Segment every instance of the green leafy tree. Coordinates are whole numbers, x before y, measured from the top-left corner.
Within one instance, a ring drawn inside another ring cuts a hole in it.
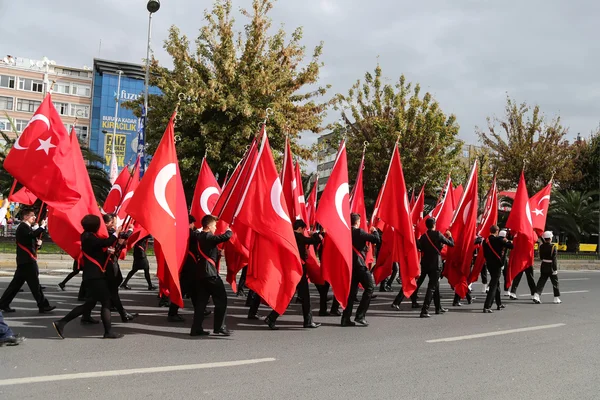
[[[353,181],[360,160],[364,141],[368,142],[365,157],[364,182],[365,198],[368,207],[373,207],[380,187],[385,177],[395,142],[399,139],[399,147],[406,183],[409,190],[412,186],[417,190],[426,180],[429,194],[434,195],[435,190],[441,188],[456,159],[463,143],[457,137],[459,128],[454,115],[446,116],[430,93],[422,94],[420,86],[407,82],[405,76],[401,76],[396,84],[383,84],[381,67],[377,66],[373,74],[367,71],[363,82],[357,81],[350,89],[346,95],[338,94],[335,99],[335,108],[341,111],[341,122],[335,125],[338,137],[347,135],[347,148],[350,176]]]
[[[560,185],[565,185],[580,179],[580,173],[575,170],[572,150],[566,138],[567,129],[562,126],[559,117],[547,121],[537,105],[532,108],[525,103],[519,104],[507,97],[504,118],[488,118],[488,131],[477,128],[477,132],[483,145],[492,151],[492,168],[498,172],[498,184],[501,189],[516,188],[521,171],[524,167],[527,186],[532,194],[546,185],[553,175],[556,183]]]
[[[306,49],[301,44],[303,33],[302,28],[297,28],[289,36],[283,28],[273,32],[268,14],[274,3],[268,0],[253,0],[251,11],[239,10],[247,20],[243,32],[235,32],[231,0],[214,1],[213,9],[204,13],[205,24],[201,26],[194,48],[190,48],[190,40],[175,26],[171,27],[164,47],[172,58],[173,68],[169,70],[153,60],[151,68],[151,84],[161,89],[162,96],[150,96],[149,129],[147,140],[150,153],[154,152],[181,93],[185,98],[179,105],[179,118],[175,129],[181,140],[177,146],[182,176],[186,192],[190,197],[195,183],[203,154],[206,149],[211,168],[222,175],[239,161],[252,138],[256,133],[268,107],[274,112],[268,119],[267,129],[271,146],[275,150],[283,152],[286,133],[290,138],[293,152],[302,159],[311,159],[311,151],[299,145],[297,140],[302,131],[322,132],[321,125],[328,103],[320,100],[328,88],[317,85],[322,64],[319,60],[323,46],[319,45],[314,49],[310,58],[306,58]]]
[[[575,169],[581,172],[581,179],[570,186],[570,189],[582,191],[596,191],[600,189],[600,127],[596,132],[591,135],[588,139],[578,140],[573,144],[573,151],[575,155]]]
[[[548,217],[547,225],[555,232],[559,232],[566,235],[567,239],[567,251],[578,251],[580,243],[587,237],[598,232],[600,212],[600,202],[597,200],[598,196],[598,192],[582,192],[571,190],[567,190],[552,194]]]

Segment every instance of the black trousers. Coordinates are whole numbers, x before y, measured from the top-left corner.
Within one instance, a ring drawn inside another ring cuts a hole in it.
[[[38,308],[41,309],[49,305],[48,301],[45,297],[40,287],[38,266],[36,262],[18,265],[11,281],[0,299],[0,308],[8,308],[13,300],[25,282],[27,284],[30,290],[37,303]]]
[[[432,299],[433,299],[435,306],[436,311],[441,309],[441,304],[439,290],[439,286],[440,272],[439,270],[427,271],[425,275],[429,278],[427,290],[425,298],[423,302],[422,313],[428,312]]]
[[[488,273],[488,269],[486,264],[484,262],[484,264],[481,271],[481,278],[482,284],[487,285],[488,283],[488,276],[487,278]]]
[[[454,304],[458,303],[461,299],[461,297],[455,291],[455,295],[453,300],[453,304]],[[471,290],[467,290],[467,293],[465,297],[466,298],[468,302],[470,302],[472,301]]]
[[[554,297],[559,297],[560,295],[559,284],[558,279],[558,275],[553,275],[551,271],[542,271],[536,287],[536,291],[540,296],[542,293],[545,285],[549,277],[552,284]]]
[[[185,295],[192,296],[193,288],[193,281],[189,274],[181,274],[180,279],[180,286],[182,298],[184,298]],[[171,302],[169,306],[168,316],[176,316],[178,313],[179,307],[176,303]]]
[[[502,268],[502,273],[504,281],[504,291],[507,292],[511,289],[510,288],[507,284],[507,276],[508,270],[507,266],[504,266],[503,270]]]
[[[326,313],[328,306],[328,294],[330,286],[329,282],[325,282],[324,285],[315,285],[319,293],[320,299],[320,304],[319,313]],[[337,299],[333,296],[331,311],[331,313],[335,313],[339,312],[340,305]]]
[[[192,332],[201,331],[204,318],[204,312],[210,297],[212,297],[214,308],[214,322],[213,329],[215,333],[225,327],[224,322],[226,317],[227,305],[227,293],[223,281],[218,275],[217,277],[213,277],[200,279],[194,284],[190,293],[194,310],[194,316],[191,328]]]
[[[153,287],[149,270],[149,263],[147,259],[143,259],[134,260],[131,271],[128,274],[123,283],[123,285],[127,285],[128,281],[134,276],[134,274],[141,270],[145,271],[144,272],[144,276],[147,282],[149,288]]]
[[[303,276],[297,286],[297,291],[298,295],[302,300],[302,309],[303,315],[304,325],[308,325],[313,322],[312,315],[310,299],[309,284],[306,275]],[[268,317],[272,322],[276,321],[279,315],[274,309]]]
[[[380,284],[380,289],[384,289],[387,285],[387,287],[391,287],[392,284],[398,275],[399,273],[399,264],[395,261],[392,265],[392,273],[388,278],[381,281]]]
[[[76,307],[59,321],[65,324],[82,315],[88,317],[98,301],[101,305],[101,317],[105,332],[105,334],[110,333],[111,329],[110,311],[111,303],[111,294],[108,282],[104,279],[93,279],[84,282],[86,291],[88,297],[84,303]]]
[[[415,290],[411,296],[411,300],[413,304],[417,304],[417,301],[418,291],[428,274],[422,273],[421,274],[417,280],[416,284],[417,286]],[[400,290],[398,294],[393,302],[393,304],[397,305],[401,304],[405,297],[402,288],[400,288]]]
[[[237,286],[237,290],[238,292],[243,291],[243,290],[245,286],[247,271],[247,266],[245,267],[243,267],[240,276],[239,281]]]
[[[533,268],[534,267],[530,266],[520,273],[514,278],[510,292],[516,294],[517,289],[521,280],[523,273],[525,273],[528,285],[530,289],[530,293],[531,295],[535,294],[536,290],[536,283],[534,279],[534,273]]]
[[[249,305],[248,317],[252,317],[256,316],[257,313],[261,303],[261,297],[255,292],[251,290],[250,289],[246,303],[248,307]]]
[[[66,283],[74,277],[78,275],[80,272],[79,268],[78,267],[78,263],[76,259],[73,264],[73,268],[71,273],[69,273],[67,277],[61,282],[62,285],[66,285]]]
[[[356,299],[359,284],[363,285],[364,291],[357,309],[355,319],[359,320],[364,319],[370,304],[375,285],[373,276],[366,267],[361,267],[359,268],[353,268],[351,285],[347,305],[342,314],[342,320],[350,320],[352,313],[355,297]]]
[[[484,305],[484,309],[490,309],[492,305],[494,298],[498,307],[501,305],[501,296],[499,286],[499,282],[501,273],[501,269],[497,267],[490,267],[489,270],[491,278],[490,279],[489,288]]]

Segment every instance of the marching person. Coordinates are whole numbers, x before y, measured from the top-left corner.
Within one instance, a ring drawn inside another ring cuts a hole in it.
[[[227,303],[227,293],[223,282],[217,270],[218,254],[219,250],[216,245],[227,241],[233,236],[229,227],[223,235],[215,235],[217,218],[211,215],[205,215],[202,219],[202,230],[196,230],[191,233],[189,241],[189,251],[196,260],[196,266],[193,276],[193,280],[190,284],[191,297],[194,308],[194,315],[190,336],[199,336],[208,335],[209,331],[204,331],[202,325],[204,318],[206,306],[211,296],[214,304],[214,320],[213,333],[229,337],[231,333],[226,327],[224,322],[226,317]]]
[[[542,234],[543,242],[539,247],[539,251],[541,262],[540,273],[540,277],[537,283],[536,292],[534,295],[533,302],[537,304],[541,304],[540,297],[548,278],[550,278],[553,287],[554,301],[555,304],[561,304],[558,278],[557,261],[557,250],[556,246],[552,244],[553,233],[551,231],[547,231]]]
[[[65,287],[67,282],[80,273],[79,265],[78,264],[78,260],[74,260],[72,270],[72,272],[67,275],[63,281],[58,284],[59,288],[63,291],[65,291]]]
[[[16,231],[16,255],[17,267],[12,280],[6,289],[0,300],[0,310],[6,313],[16,312],[9,306],[26,281],[37,304],[40,313],[47,313],[57,308],[49,304],[42,291],[39,280],[39,271],[37,263],[37,251],[41,244],[41,236],[45,231],[47,221],[43,220],[38,228],[35,213],[32,209],[27,209],[23,211],[23,219]]]
[[[313,245],[317,245],[321,242],[323,238],[318,232],[309,237],[304,236],[304,232],[307,227],[306,223],[302,219],[294,220],[293,226],[295,238],[302,264],[303,273],[300,281],[297,286],[298,295],[302,300],[302,308],[304,324],[304,328],[317,328],[322,325],[313,321],[310,300],[310,296],[306,265],[306,261],[308,256],[307,251],[308,246]],[[277,329],[275,323],[279,315],[274,309],[267,317],[265,321],[269,328],[275,330]]]
[[[499,236],[499,230],[498,226],[494,225],[490,227],[490,235],[483,243],[483,248],[485,260],[490,276],[489,290],[487,294],[483,309],[483,313],[492,313],[491,307],[494,299],[495,299],[498,311],[506,307],[501,303],[501,295],[499,286],[500,276],[502,272],[504,260],[504,255],[507,249],[512,249],[514,245],[505,237]]]
[[[106,276],[107,271],[104,266],[109,255],[113,252],[112,247],[116,242],[123,244],[126,239],[119,239],[117,230],[112,232],[107,239],[102,239],[97,236],[101,221],[97,215],[86,215],[81,222],[83,229],[81,236],[83,279],[88,297],[84,304],[77,306],[63,318],[52,323],[60,339],[64,337],[63,332],[67,323],[81,315],[86,316],[90,315],[97,302],[101,303],[101,317],[104,328],[104,338],[111,339],[117,339],[124,336],[111,330],[111,294],[110,283]]]
[[[443,236],[439,231],[435,230],[436,224],[436,220],[430,217],[426,221],[427,232],[422,235],[417,242],[418,247],[422,254],[421,261],[421,275],[426,274],[429,279],[426,295],[424,299],[420,316],[422,318],[426,318],[430,317],[429,308],[432,298],[435,304],[435,313],[440,314],[449,311],[441,306],[439,291],[439,281],[442,268],[442,264],[441,251],[444,245],[454,248],[454,241],[449,230]]]
[[[393,262],[392,265],[392,274],[388,277],[384,279],[380,282],[380,286],[379,291],[382,292],[389,292],[393,291],[392,286],[393,281],[395,280],[399,273],[399,266],[398,262]]]
[[[10,346],[14,346],[18,345],[23,342],[25,338],[18,334],[14,334],[10,327],[5,323],[1,310],[0,313],[0,347],[5,345]]]
[[[147,252],[148,242],[151,237],[149,234],[138,241],[134,246],[133,259],[133,263],[131,271],[128,274],[121,286],[121,288],[128,290],[132,289],[127,285],[129,281],[137,271],[144,270],[144,276],[147,282],[149,291],[158,289],[152,283],[150,274],[149,269],[149,262],[147,258]]]
[[[375,286],[373,277],[366,264],[367,241],[376,245],[380,242],[380,237],[375,227],[371,227],[371,235],[360,228],[360,215],[356,213],[351,213],[353,258],[352,259],[352,278],[349,296],[348,297],[347,306],[342,313],[341,326],[346,327],[358,325],[369,326],[365,317],[368,310]],[[353,306],[357,296],[358,288],[359,283],[363,286],[364,290],[359,306],[356,312],[355,321],[351,321]]]

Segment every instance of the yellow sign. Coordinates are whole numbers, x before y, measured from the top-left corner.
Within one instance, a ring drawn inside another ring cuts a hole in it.
[[[115,152],[117,159],[117,163],[118,167],[124,167],[125,156],[126,154],[126,140],[127,136],[125,135],[117,134],[115,144]],[[113,134],[105,134],[105,153],[106,165],[110,165],[111,161],[112,147]]]

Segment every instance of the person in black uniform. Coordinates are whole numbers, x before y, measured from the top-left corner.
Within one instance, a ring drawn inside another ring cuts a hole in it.
[[[23,219],[16,231],[16,255],[17,267],[12,280],[6,289],[0,300],[0,310],[6,313],[16,312],[9,306],[26,281],[37,304],[40,313],[45,313],[54,310],[56,307],[49,304],[42,291],[39,280],[39,271],[37,263],[37,250],[41,243],[41,235],[45,232],[46,220],[42,221],[40,227],[37,226],[35,212],[31,209],[23,210]]]
[[[418,304],[417,299],[418,295],[418,291],[427,276],[428,275],[422,272],[421,273],[416,282],[416,288],[410,298],[412,304],[412,308],[419,308],[422,306]],[[401,287],[399,292],[392,304],[391,307],[397,310],[400,310],[400,305],[405,298],[404,292]]]
[[[77,260],[74,260],[72,270],[63,281],[58,284],[59,288],[63,291],[65,291],[65,287],[67,282],[80,273],[79,265]]]
[[[499,227],[495,225],[490,227],[490,235],[483,243],[483,249],[486,265],[490,275],[489,288],[484,305],[483,313],[492,313],[491,306],[495,297],[495,299],[498,311],[506,307],[501,303],[501,295],[499,285],[500,276],[502,272],[505,249],[512,249],[514,245],[504,237],[499,237]]]
[[[147,252],[148,241],[151,237],[149,234],[138,241],[134,246],[133,259],[133,263],[131,271],[128,274],[121,286],[122,289],[130,290],[131,288],[127,284],[134,274],[140,270],[144,270],[144,276],[147,282],[149,291],[158,289],[153,284],[151,280],[149,269],[149,263],[147,257],[146,250]]]
[[[1,310],[0,313],[0,347],[5,345],[10,346],[14,346],[18,345],[26,339],[24,337],[18,334],[15,334],[5,322]]]
[[[540,276],[536,288],[536,292],[534,295],[533,302],[537,304],[541,304],[540,297],[548,278],[550,278],[553,287],[554,301],[555,304],[561,304],[558,279],[557,260],[557,250],[556,246],[552,244],[553,232],[547,231],[542,234],[543,242],[539,247],[539,252],[541,261]]]
[[[305,237],[304,232],[307,226],[303,220],[297,219],[293,225],[295,238],[302,264],[302,277],[297,286],[297,292],[302,302],[302,308],[304,323],[304,328],[317,328],[322,325],[313,322],[310,300],[310,295],[306,267],[306,261],[308,256],[307,251],[308,246],[319,244],[323,238],[318,232],[309,237]],[[264,322],[270,327],[268,328],[275,330],[277,329],[275,323],[279,315],[274,309],[267,317]]]
[[[432,298],[435,304],[436,314],[446,313],[448,310],[442,307],[439,294],[439,281],[442,268],[442,264],[441,251],[444,245],[454,248],[454,242],[449,230],[444,235],[435,230],[436,222],[434,218],[428,218],[426,221],[427,232],[422,235],[417,242],[418,249],[422,252],[421,263],[421,274],[426,274],[429,279],[426,295],[424,299],[420,316],[422,318],[426,318],[430,317],[429,308]]]
[[[368,323],[365,318],[367,310],[368,310],[375,286],[373,277],[367,267],[365,262],[367,249],[367,241],[376,245],[380,242],[380,238],[375,227],[371,227],[371,235],[360,228],[360,222],[361,218],[359,214],[351,213],[353,255],[352,262],[352,278],[347,305],[342,314],[341,323],[343,327],[359,325],[368,326]],[[359,283],[363,286],[364,290],[359,306],[356,312],[355,321],[351,321],[351,317],[354,303],[357,296],[358,288]]]
[[[227,303],[227,295],[225,287],[216,267],[218,260],[218,250],[217,245],[227,241],[233,236],[229,227],[223,235],[215,235],[217,218],[211,215],[205,215],[202,219],[202,231],[196,230],[191,233],[189,243],[189,250],[194,256],[197,262],[192,281],[190,285],[192,302],[194,307],[194,317],[191,329],[190,336],[197,336],[206,335],[210,332],[203,330],[202,325],[204,317],[204,312],[210,296],[214,304],[214,320],[213,333],[230,336],[231,332],[227,329],[224,322],[226,317]]]
[[[81,315],[86,316],[90,315],[97,302],[101,303],[101,317],[104,328],[104,338],[113,339],[124,337],[123,335],[112,331],[111,326],[111,296],[110,283],[106,276],[107,271],[104,267],[107,259],[111,252],[112,247],[117,241],[122,245],[126,239],[118,239],[118,232],[113,232],[107,239],[101,239],[97,235],[101,222],[100,217],[93,215],[87,215],[80,221],[84,231],[81,236],[81,244],[83,257],[82,261],[83,279],[88,297],[84,304],[77,306],[63,318],[52,323],[60,338],[64,338],[63,332],[67,323]]]
[[[395,280],[399,273],[399,263],[397,262],[393,262],[392,267],[392,273],[388,278],[384,279],[380,282],[380,286],[379,291],[382,292],[390,292],[394,289],[392,289],[392,284],[394,280]]]

